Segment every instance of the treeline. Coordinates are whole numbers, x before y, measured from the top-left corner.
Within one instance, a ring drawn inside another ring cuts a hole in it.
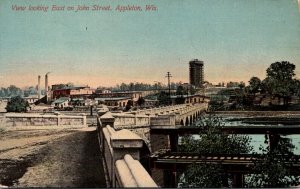
[[[278,102],[274,104],[269,104],[269,106],[280,105],[280,102],[283,102],[282,107],[287,107],[293,96],[300,98],[300,80],[295,78],[295,70],[296,66],[288,61],[282,61],[273,63],[267,68],[266,73],[266,78],[262,79],[255,76],[251,77],[247,86],[242,83],[235,89],[225,89],[219,92],[217,96],[213,97],[211,103],[212,107],[216,110],[217,109],[253,109],[257,102],[257,97],[270,98],[274,98],[278,99]],[[225,103],[226,97],[234,98],[229,101],[234,101],[234,104],[230,107],[226,107]]]
[[[26,97],[32,95],[37,95],[37,88],[32,86],[28,87],[26,87],[23,89],[19,88],[14,85],[10,85],[9,87],[5,88],[6,87],[1,87],[0,90],[0,97],[8,97],[21,96]],[[41,91],[42,95],[44,94],[44,90]]]
[[[128,84],[124,83],[118,84],[114,87],[113,86],[112,91],[117,91],[115,92],[122,91],[137,91],[154,90],[158,90],[167,89],[168,87],[167,85],[160,82],[156,82],[155,84],[151,84],[135,82],[131,82]],[[177,89],[177,85],[178,86],[182,84],[178,82],[177,83],[171,82],[170,84],[170,88],[173,90]]]

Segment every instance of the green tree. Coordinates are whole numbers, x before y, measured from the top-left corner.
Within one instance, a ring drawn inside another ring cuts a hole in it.
[[[120,88],[121,91],[127,91],[128,90],[128,86],[124,83],[121,83]]]
[[[186,94],[186,91],[185,91],[183,86],[178,86],[176,90],[176,95],[182,95]]]
[[[257,77],[252,77],[249,81],[249,93],[254,94],[258,92],[259,92],[259,91],[261,87],[261,80]]]
[[[266,70],[267,74],[265,81],[268,92],[273,95],[284,99],[284,105],[287,106],[288,104],[288,100],[291,96],[293,93],[295,85],[294,86],[294,81],[293,77],[295,76],[294,69],[295,71],[295,65],[287,61],[281,61],[283,62],[278,62],[272,63],[268,69]]]
[[[250,138],[244,135],[228,134],[221,132],[220,128],[224,126],[223,122],[221,118],[214,116],[210,115],[206,118],[203,118],[200,122],[198,126],[205,128],[199,135],[199,139],[196,139],[192,136],[186,136],[182,138],[182,144],[179,148],[180,151],[185,152],[192,152],[197,153],[203,155],[224,155],[228,154],[232,155],[236,155],[244,153],[248,153],[253,149],[250,145]],[[211,164],[207,163],[205,164],[194,164],[187,167],[179,181],[183,187],[229,187],[229,182],[233,177],[224,169],[223,165],[219,164]]]
[[[1,87],[0,92],[0,97],[6,97],[6,88]]]
[[[295,88],[294,86],[295,90],[295,95],[299,97],[300,99],[300,80],[295,80]]]
[[[157,99],[159,100],[159,104],[161,105],[165,105],[169,104],[169,96],[165,91],[161,91],[159,94]]]
[[[179,85],[176,90],[176,96],[177,96],[175,100],[176,104],[183,104],[185,102],[185,98],[182,96],[188,93],[187,92],[184,88],[184,87]]]
[[[12,97],[8,102],[6,108],[7,112],[25,112],[27,111],[27,107],[29,107],[29,106],[28,102],[19,96],[14,96],[16,97]]]
[[[242,80],[238,85],[239,88],[241,89],[245,88],[245,84]]]
[[[276,137],[276,143],[273,144],[273,147],[267,146],[269,147],[263,148],[261,145],[262,154],[260,154],[261,160],[255,161],[254,169],[253,170],[254,172],[248,180],[248,187],[288,187],[295,186],[300,184],[300,179],[299,172],[297,173],[295,169],[294,171],[292,166],[295,162],[296,158],[292,150],[296,147],[291,143],[291,139],[281,137],[278,135],[274,137]],[[266,136],[266,142],[267,144],[269,139]]]
[[[15,96],[22,95],[22,90],[14,85],[10,85],[7,89],[9,92],[9,96],[12,96],[10,97]]]
[[[22,95],[22,90],[19,88],[13,85],[8,86],[10,87],[5,88],[1,88],[0,93],[1,96],[4,97],[10,97],[15,96]]]
[[[137,100],[137,104],[140,106],[143,106],[141,105],[145,104],[145,99],[142,97],[141,97]]]
[[[125,107],[125,111],[129,111],[133,105],[133,101],[132,100],[128,100],[128,101]]]

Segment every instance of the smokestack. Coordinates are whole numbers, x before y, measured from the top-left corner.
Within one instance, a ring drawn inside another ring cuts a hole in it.
[[[46,73],[45,78],[45,92],[47,95],[48,85],[48,75]]]
[[[47,95],[48,89],[48,74],[51,72],[49,72],[45,74],[45,95]]]
[[[49,99],[48,92],[48,74],[51,72],[47,72],[45,75],[45,90],[46,102],[48,102],[48,97]]]
[[[37,88],[38,95],[38,99],[40,99],[41,92],[40,89],[40,81],[41,77],[42,76],[38,75],[38,90]]]

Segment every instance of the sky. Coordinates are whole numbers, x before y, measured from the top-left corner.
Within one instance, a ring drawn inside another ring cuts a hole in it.
[[[205,80],[213,83],[233,81],[243,81],[247,83],[253,75],[263,79],[269,65],[277,61],[288,61],[296,65],[295,73],[300,79],[300,12],[298,8],[298,0],[21,0],[0,0],[0,87],[13,84],[20,87],[37,85],[37,76],[42,75],[42,84],[45,74],[49,71],[49,83],[54,84],[71,82],[77,84],[87,84],[93,87],[102,86],[109,86],[124,82],[143,82],[153,84],[157,81],[167,83],[166,73],[171,72],[173,82],[188,82],[188,62],[193,59],[204,60],[204,66]],[[92,6],[94,5],[111,6],[111,11],[51,11],[52,5],[61,6],[74,6],[76,10],[78,5]],[[142,7],[143,11],[134,11],[120,12],[115,9],[118,5],[122,6],[133,5]],[[40,11],[28,11],[29,6],[49,6],[48,12]],[[157,11],[145,11],[145,5],[153,5],[157,6]],[[16,11],[11,8],[15,5],[27,7],[26,11]]]

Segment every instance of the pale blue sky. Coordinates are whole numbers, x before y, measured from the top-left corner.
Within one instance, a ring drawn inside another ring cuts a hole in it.
[[[284,60],[292,62],[296,65],[296,74],[300,79],[300,14],[298,10],[297,0],[151,0],[23,0],[0,0],[0,86],[6,86],[10,84],[21,86],[36,85],[37,75],[43,75],[50,70],[50,84],[62,82],[73,82],[79,84],[90,84],[91,86],[106,85],[132,81],[153,83],[157,81],[166,82],[165,75],[168,70],[173,74],[172,80],[188,82],[188,61],[197,58],[205,62],[205,80],[216,83],[220,81],[241,80],[247,82],[253,75],[264,78],[266,69],[272,62]],[[55,5],[84,5],[91,6],[95,4],[102,5],[111,5],[113,11],[108,12],[98,11],[74,12],[70,11],[52,12],[12,11],[12,5],[46,5],[50,6]],[[143,9],[146,4],[153,4],[158,7],[158,11],[152,12],[129,12],[121,13],[114,10],[117,5],[129,5],[140,5]]]

